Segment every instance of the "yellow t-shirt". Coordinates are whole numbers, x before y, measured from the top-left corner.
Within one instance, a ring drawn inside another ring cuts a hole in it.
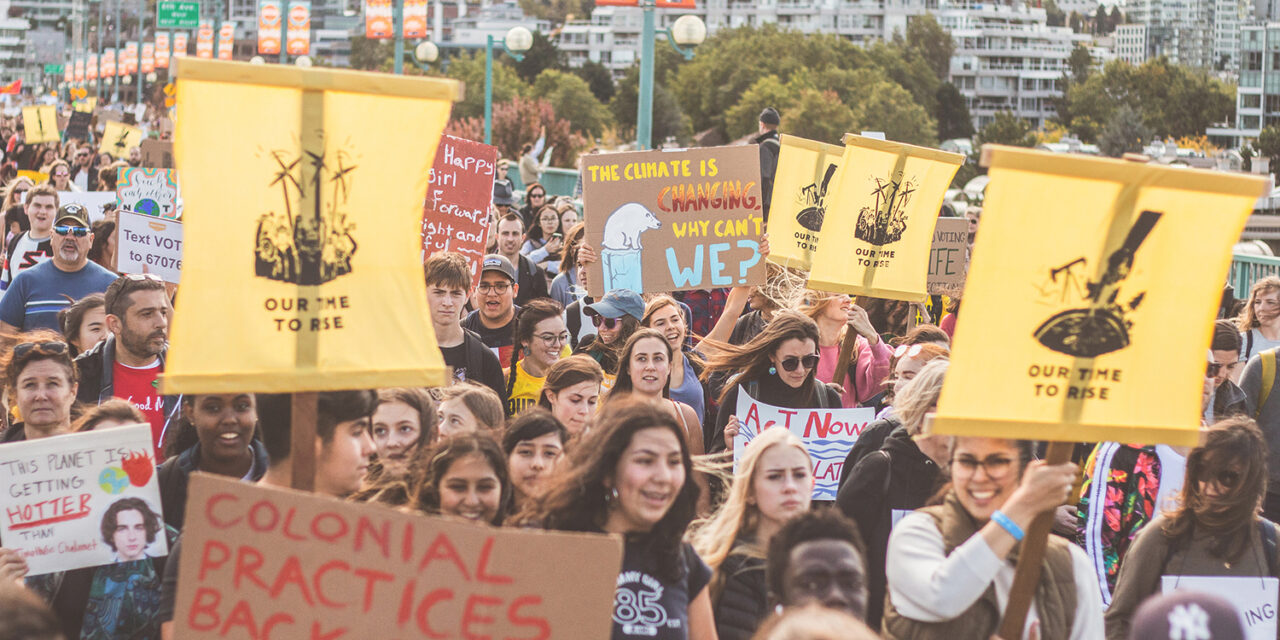
[[[523,366],[522,361],[518,361],[515,368],[516,378],[508,402],[508,414],[514,416],[527,407],[537,403],[545,381],[545,377],[535,377],[528,373]]]

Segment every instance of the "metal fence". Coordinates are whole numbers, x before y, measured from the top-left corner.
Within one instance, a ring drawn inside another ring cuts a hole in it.
[[[1230,272],[1230,281],[1234,288],[1236,297],[1241,298],[1247,298],[1249,290],[1255,281],[1269,275],[1280,275],[1280,257],[1262,256],[1242,254],[1234,254]]]

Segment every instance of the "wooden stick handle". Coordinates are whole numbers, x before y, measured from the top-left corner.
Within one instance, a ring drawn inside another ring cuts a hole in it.
[[[1050,509],[1034,519],[1021,544],[1015,575],[1006,609],[998,634],[1002,640],[1017,640],[1021,638],[1027,614],[1034,598],[1041,574],[1045,551],[1054,519],[1054,510]],[[1050,442],[1046,454],[1046,461],[1050,466],[1069,462],[1074,444],[1065,442]]]
[[[301,491],[314,491],[314,484],[316,468],[315,440],[316,436],[316,423],[318,408],[318,394],[314,392],[299,392],[292,395],[291,408],[290,442],[291,484],[292,488]]]
[[[837,385],[843,386],[847,371],[852,361],[856,364],[855,354],[856,342],[858,335],[851,322],[847,327],[833,376],[832,382]]]

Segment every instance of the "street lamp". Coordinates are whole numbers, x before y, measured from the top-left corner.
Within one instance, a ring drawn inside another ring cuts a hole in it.
[[[311,67],[313,63],[311,58],[307,55],[301,55],[296,58],[295,63],[297,67],[303,68],[307,68]]]
[[[490,145],[492,129],[493,57],[495,42],[494,35],[486,35],[485,81],[485,112],[484,116],[485,130],[485,143]],[[524,59],[523,53],[532,48],[533,38],[532,34],[527,28],[518,26],[509,30],[501,42],[495,43],[504,50],[518,62]]]
[[[653,0],[644,0],[641,43],[640,79],[636,135],[637,150],[652,149],[651,139],[654,65],[654,44],[656,36],[660,33],[666,35],[668,41],[675,50],[687,59],[693,58],[693,48],[705,41],[706,33],[705,23],[695,15],[684,15],[677,19],[670,29],[657,30],[655,25],[654,4]]]
[[[249,62],[256,65],[262,65],[266,63],[266,61],[264,57],[260,55],[256,55],[251,58]]]

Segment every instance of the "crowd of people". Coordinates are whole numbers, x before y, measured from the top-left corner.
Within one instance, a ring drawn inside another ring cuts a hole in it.
[[[579,205],[530,180],[521,197],[501,178],[493,191],[493,222],[477,288],[463,255],[437,252],[424,263],[424,284],[436,340],[452,378],[447,386],[318,393],[314,490],[319,495],[489,526],[616,534],[625,542],[612,615],[612,639],[993,638],[1010,600],[1020,543],[1038,515],[1056,516],[1022,638],[1243,638],[1235,605],[1203,592],[1160,593],[1165,576],[1272,577],[1280,575],[1274,520],[1280,516],[1280,392],[1272,393],[1280,334],[1280,277],[1259,279],[1245,301],[1224,305],[1206,361],[1202,444],[1189,448],[1109,442],[1077,444],[1075,462],[1049,465],[1042,442],[936,435],[927,428],[947,375],[960,299],[931,301],[938,325],[921,305],[807,290],[795,300],[778,300],[769,286],[653,294],[614,289],[597,300],[586,293],[596,250],[587,242]],[[22,554],[0,546],[0,638],[176,638],[173,620],[189,477],[196,470],[275,488],[291,485],[292,403],[287,394],[240,393],[164,396],[153,383],[164,369],[174,290],[152,275],[119,275],[93,252],[108,245],[80,205],[59,202],[79,178],[57,183],[65,166],[55,148],[47,184],[12,177],[4,188],[7,234],[0,313],[6,344],[0,355],[8,407],[3,444],[140,423],[150,424],[164,517],[125,503],[102,533],[118,563],[30,577]],[[741,392],[771,406],[796,409],[867,408],[872,416],[843,463],[835,502],[814,501],[814,464],[803,440],[785,428],[764,429],[732,460],[744,424],[736,409]],[[170,555],[152,558],[139,551],[163,536]],[[761,114],[761,139],[777,129],[776,111]],[[1187,614],[1209,635],[1177,630]]]

